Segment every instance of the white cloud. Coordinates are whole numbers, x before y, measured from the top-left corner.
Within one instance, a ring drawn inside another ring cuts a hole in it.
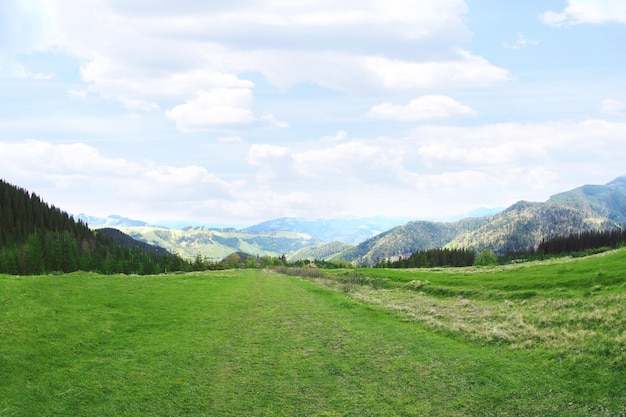
[[[344,130],[339,130],[332,136],[325,136],[321,138],[321,141],[328,142],[341,142],[347,139],[348,137],[348,133]]]
[[[406,105],[398,105],[390,103],[385,103],[372,107],[367,115],[372,118],[379,119],[388,119],[404,121],[412,121],[443,118],[448,118],[458,116],[472,116],[476,115],[476,111],[447,96],[439,95],[427,95],[412,100]]]
[[[349,39],[362,36],[375,27],[377,36],[385,38],[406,38],[410,39],[428,37],[439,31],[449,31],[452,27],[463,26],[461,16],[468,11],[465,2],[461,0],[389,0],[383,3],[373,0],[336,2],[328,0],[302,0],[296,3],[274,0],[261,2],[249,1],[239,1],[220,4],[211,4],[202,8],[194,7],[179,2],[175,8],[169,7],[165,10],[153,5],[139,5],[130,15],[144,15],[148,9],[152,17],[162,19],[178,14],[178,19],[166,19],[164,22],[168,31],[178,31],[188,35],[207,34],[211,36],[221,36],[236,39],[242,34],[250,34],[259,37],[271,47],[282,46],[290,40],[284,36],[287,32],[300,41],[310,36],[335,37],[339,30]],[[114,8],[121,13],[127,13],[132,4]]]
[[[34,0],[27,2],[16,0],[3,0],[0,4],[0,76],[22,78],[47,79],[53,78],[53,74],[45,74],[31,71],[20,62],[18,56],[40,48],[46,43],[46,37],[50,35],[51,27],[50,18],[41,0]]]
[[[378,78],[385,87],[397,89],[433,88],[457,86],[486,86],[513,79],[508,71],[490,64],[486,59],[474,55],[467,51],[458,51],[456,59],[444,61],[416,62],[410,62],[380,57],[369,57],[364,59],[363,63],[366,69]]]
[[[568,4],[562,12],[558,12],[548,11],[542,14],[540,17],[544,23],[555,26],[565,26],[588,23],[595,24],[600,24],[609,22],[626,23],[626,3],[622,0],[568,0]]]
[[[591,160],[604,155],[605,150],[610,148],[613,153],[611,159],[626,156],[626,144],[622,145],[621,137],[626,134],[626,124],[608,122],[600,120],[589,120],[582,122],[532,123],[525,124],[515,123],[504,123],[465,128],[432,126],[416,128],[410,136],[420,156],[429,164],[442,164],[447,161],[453,166],[463,164],[488,167],[519,166],[548,163],[558,161],[565,163],[579,158]]]
[[[221,137],[217,138],[217,141],[221,143],[244,143],[244,139],[239,136],[224,136],[226,137]]]
[[[280,217],[305,217],[310,215],[311,210],[319,205],[311,195],[304,191],[278,192],[260,189],[262,190],[248,190],[237,195],[237,200],[226,202],[220,208],[229,214],[245,218],[260,219],[265,220]]]
[[[254,144],[250,146],[247,158],[248,163],[252,165],[263,165],[267,160],[281,158],[285,157],[288,154],[289,150],[287,147],[276,146],[267,144]]]
[[[612,115],[617,114],[626,114],[626,103],[612,98],[608,98],[602,101],[600,112],[604,114]]]
[[[407,137],[351,138],[348,142],[318,141],[294,143],[288,147],[271,144],[251,144],[246,158],[233,161],[235,174],[224,180],[203,166],[191,164],[175,165],[106,157],[94,147],[82,143],[54,144],[38,141],[15,143],[0,142],[0,153],[3,157],[0,177],[33,191],[52,204],[74,213],[85,212],[96,215],[121,214],[147,220],[172,218],[232,223],[253,222],[286,215],[313,218],[347,215],[361,216],[381,214],[423,217],[453,215],[481,206],[502,207],[521,199],[544,200],[552,194],[586,183],[603,183],[623,173],[623,162],[626,158],[626,124],[596,120],[578,122],[526,123],[505,123],[465,127],[423,126],[413,129]]]
[[[289,149],[285,147],[266,144],[254,144],[250,146],[246,160],[249,165],[257,167],[258,171],[255,177],[258,184],[265,184],[277,178],[284,177],[288,177],[291,167],[289,156]]]
[[[262,124],[272,126],[285,126],[270,116],[256,116],[251,109],[252,103],[252,90],[243,88],[219,88],[211,90],[198,92],[195,97],[184,104],[179,105],[166,112],[167,117],[174,120],[178,129],[185,132],[204,131],[219,128],[228,128],[243,125]]]
[[[39,141],[27,141],[19,143],[0,142],[0,154],[4,155],[0,176],[43,197],[48,202],[72,213],[86,212],[96,215],[115,214],[101,210],[115,209],[126,215],[144,215],[153,219],[160,213],[164,213],[177,206],[189,201],[207,198],[229,198],[231,191],[237,188],[234,184],[226,182],[202,167],[193,165],[177,167],[166,165],[158,165],[152,162],[135,162],[119,158],[113,159],[103,156],[97,149],[83,143],[55,144]]]
[[[404,157],[403,152],[396,149],[388,149],[375,141],[351,140],[351,141],[324,148],[311,149],[291,153],[295,173],[303,178],[314,179],[325,178],[336,185],[354,182],[368,184],[380,184],[387,183],[392,184],[397,177],[397,170],[402,166]]]
[[[503,46],[508,49],[519,49],[538,45],[540,42],[536,40],[531,40],[527,39],[523,33],[519,32],[518,31],[515,42],[511,43],[506,41]]]
[[[468,52],[446,53],[471,36],[463,18],[468,9],[463,0],[391,0],[383,3],[375,0],[338,2],[309,0],[293,3],[276,0],[261,2],[244,0],[220,4],[213,3],[177,2],[175,6],[141,1],[130,4],[116,0],[105,0],[93,3],[76,0],[44,0],[54,22],[54,33],[48,37],[47,48],[56,52],[65,52],[82,61],[81,76],[90,93],[122,103],[128,110],[142,112],[172,108],[172,101],[181,103],[181,126],[186,130],[215,125],[211,118],[207,123],[197,120],[198,91],[207,92],[217,89],[254,89],[252,82],[239,77],[244,73],[261,73],[275,86],[286,89],[300,82],[310,82],[339,91],[360,93],[369,89],[486,85],[510,79],[509,73]],[[224,115],[250,126],[251,115],[236,106]],[[268,116],[263,122],[276,123]]]

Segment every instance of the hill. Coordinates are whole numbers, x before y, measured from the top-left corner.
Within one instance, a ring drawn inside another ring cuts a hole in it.
[[[72,272],[80,269],[105,273],[156,273],[183,268],[186,264],[178,257],[172,256],[162,249],[149,247],[128,237],[112,231],[94,232],[83,222],[75,219],[67,213],[42,201],[37,195],[21,188],[0,180],[0,273],[21,274],[39,274],[51,272]]]
[[[417,251],[439,247],[471,248],[477,250],[487,249],[500,254],[536,248],[542,239],[594,230],[607,230],[626,225],[626,176],[622,176],[604,185],[587,185],[554,195],[547,202],[535,202],[519,201],[500,213],[486,217],[462,220],[455,222],[409,222],[365,241],[354,247],[335,256],[358,264],[371,265],[379,260],[404,256]]]

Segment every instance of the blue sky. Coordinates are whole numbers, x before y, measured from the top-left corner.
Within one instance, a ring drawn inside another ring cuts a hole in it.
[[[626,173],[626,58],[626,2],[619,0],[535,0],[522,2],[442,0],[299,1],[111,0],[4,0],[0,6],[0,177],[37,193],[48,202],[71,213],[101,216],[117,214],[149,221],[182,220],[227,224],[249,224],[284,216],[319,218],[385,216],[440,218],[466,213],[478,207],[505,207],[521,199],[543,201],[551,195],[586,183],[604,183]]]

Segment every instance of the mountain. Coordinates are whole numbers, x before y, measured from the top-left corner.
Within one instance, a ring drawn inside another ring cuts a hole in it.
[[[287,231],[308,234],[324,242],[341,242],[351,244],[359,243],[394,227],[405,223],[411,219],[404,218],[377,217],[363,218],[333,219],[323,219],[311,220],[287,217],[266,221],[242,230],[248,232]]]
[[[396,227],[365,241],[355,247],[336,255],[337,258],[360,264],[371,265],[380,260],[402,256],[407,256],[419,250],[431,249],[444,246],[458,235],[476,229],[490,221],[490,217],[470,218],[452,222],[413,221],[401,226]]]
[[[181,229],[170,229],[159,227],[141,226],[143,227],[120,227],[119,229],[135,239],[154,245],[160,246],[187,259],[192,259],[199,253],[204,257],[212,261],[220,260],[234,252],[242,252],[254,255],[265,256],[279,256],[297,251],[302,248],[323,243],[320,239],[306,234],[286,231],[253,231],[230,229],[214,229],[203,227],[188,227]]]
[[[503,254],[507,252],[525,250],[536,247],[543,239],[591,230],[607,230],[626,225],[626,176],[622,176],[604,185],[586,185],[552,196],[547,202],[535,202],[519,201],[500,213],[480,218],[466,219],[455,222],[430,222],[418,221],[399,226],[365,241],[335,256],[359,264],[371,265],[378,260],[407,255],[416,251],[438,247],[472,248],[476,250],[489,249],[496,253]]]

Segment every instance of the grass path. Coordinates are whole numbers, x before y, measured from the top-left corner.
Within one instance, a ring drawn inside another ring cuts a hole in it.
[[[356,416],[469,416],[478,415],[545,416],[612,415],[625,393],[611,389],[611,376],[600,370],[583,370],[577,375],[540,351],[514,351],[436,335],[386,313],[350,300],[344,295],[295,278],[262,271],[250,270],[179,276],[131,277],[79,273],[58,277],[0,277],[0,416]]]

